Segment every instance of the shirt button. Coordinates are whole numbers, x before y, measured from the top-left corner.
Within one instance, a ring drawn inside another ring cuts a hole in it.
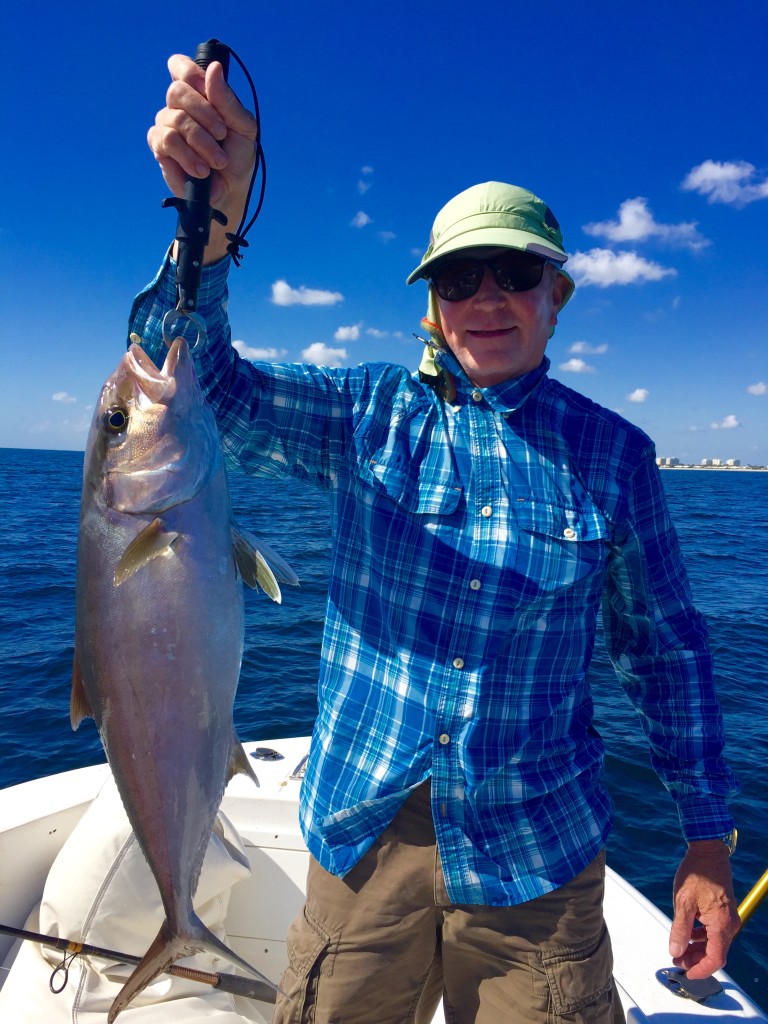
[[[472,579],[469,585],[471,590],[478,591],[481,587],[481,581],[477,579]]]
[[[439,737],[439,743],[442,745],[446,745],[450,743],[450,738],[448,734],[443,733]]]
[[[567,540],[571,540],[575,539],[577,535],[575,529],[568,527],[563,530],[563,535]]]
[[[456,657],[452,663],[454,668],[458,669],[462,669],[464,666],[464,660],[460,657]]]
[[[472,399],[476,402],[482,401],[483,397],[482,392],[478,390],[472,391]]]
[[[481,510],[481,515],[486,518],[489,518],[492,514],[492,507],[485,505]]]

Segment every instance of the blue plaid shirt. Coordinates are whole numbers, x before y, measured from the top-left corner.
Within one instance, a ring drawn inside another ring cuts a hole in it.
[[[199,310],[208,326],[208,341],[194,354],[201,384],[216,414],[228,463],[243,472],[275,477],[291,474],[329,492],[333,511],[333,554],[319,681],[319,708],[301,800],[301,825],[311,852],[327,870],[343,876],[391,821],[412,788],[431,777],[433,817],[449,895],[456,903],[506,905],[526,901],[569,881],[599,852],[609,831],[613,809],[603,781],[603,743],[592,725],[593,709],[587,677],[601,607],[608,650],[620,681],[642,717],[656,770],[676,801],[687,840],[724,835],[734,825],[725,805],[735,783],[722,758],[723,734],[705,625],[693,604],[650,441],[639,429],[547,376],[549,362],[520,378],[487,389],[475,389],[449,354],[437,356],[456,381],[455,399],[445,401],[417,375],[389,363],[334,370],[305,364],[250,364],[232,350],[226,312],[226,261],[205,269]],[[159,321],[175,303],[172,262],[135,301],[130,326],[158,362],[165,356]]]

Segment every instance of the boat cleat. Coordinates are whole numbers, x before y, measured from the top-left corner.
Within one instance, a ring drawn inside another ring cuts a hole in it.
[[[723,992],[721,984],[713,977],[695,980],[689,979],[685,970],[673,967],[659,970],[656,976],[660,983],[666,988],[682,998],[687,998],[699,1003],[705,1002],[706,1000]]]

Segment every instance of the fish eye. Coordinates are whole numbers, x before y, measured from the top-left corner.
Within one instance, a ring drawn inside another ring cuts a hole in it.
[[[107,409],[104,418],[104,425],[107,431],[113,434],[119,434],[125,431],[128,425],[128,414],[126,410],[119,407]]]

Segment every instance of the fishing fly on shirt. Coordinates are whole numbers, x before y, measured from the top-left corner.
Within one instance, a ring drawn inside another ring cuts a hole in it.
[[[176,208],[178,216],[176,238],[177,244],[176,307],[168,312],[163,319],[163,338],[169,347],[179,331],[178,323],[181,318],[188,319],[197,329],[197,338],[192,348],[205,338],[205,325],[197,310],[205,247],[209,243],[211,220],[216,221],[224,227],[227,223],[226,215],[210,206],[211,173],[205,179],[187,175],[183,198],[170,197],[163,200],[163,206]],[[249,247],[245,237],[260,213],[263,204],[266,184],[266,166],[261,141],[261,130],[258,100],[253,81],[242,60],[230,47],[216,39],[211,39],[196,48],[195,63],[204,70],[212,61],[219,61],[228,80],[230,57],[234,57],[247,79],[251,92],[257,129],[255,161],[242,218],[237,230],[226,234],[229,244],[227,250],[236,266],[240,267],[242,260],[240,249]],[[258,200],[252,217],[248,220],[249,207],[259,171],[261,174]]]

